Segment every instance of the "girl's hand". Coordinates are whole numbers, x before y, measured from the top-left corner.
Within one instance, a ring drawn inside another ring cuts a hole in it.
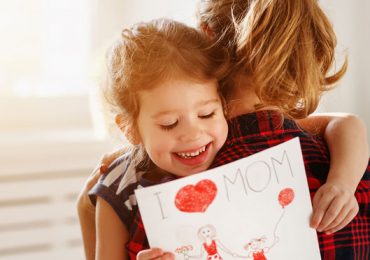
[[[137,256],[137,260],[149,260],[153,259],[160,260],[174,260],[175,258],[174,254],[169,252],[164,252],[162,249],[158,248],[153,248],[149,249],[140,251],[138,255]]]
[[[328,182],[321,186],[316,193],[313,199],[313,214],[311,218],[311,227],[316,229],[319,232],[324,232],[327,234],[331,234],[343,228],[356,216],[359,210],[359,206],[352,190],[344,184]]]

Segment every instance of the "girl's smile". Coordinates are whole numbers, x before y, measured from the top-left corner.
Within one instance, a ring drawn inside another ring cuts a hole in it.
[[[179,152],[173,153],[176,159],[180,161],[182,163],[191,166],[199,165],[207,161],[209,149],[212,143],[208,143],[207,145],[201,146],[203,147],[197,149],[184,152]]]
[[[139,92],[139,105],[140,109],[137,121],[138,136],[151,160],[161,169],[179,176],[186,176],[203,171],[208,169],[212,162],[216,154],[225,142],[227,135],[227,123],[223,113],[223,109],[221,100],[217,90],[217,82],[213,80],[203,81],[195,80],[181,76],[170,78],[149,90],[144,90]]]

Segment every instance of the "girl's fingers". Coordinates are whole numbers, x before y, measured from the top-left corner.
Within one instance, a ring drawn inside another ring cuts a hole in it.
[[[160,259],[162,258],[160,257],[164,255],[163,250],[162,250],[159,248],[153,248],[149,249],[140,251],[138,255],[137,254],[137,259],[140,260]]]
[[[348,213],[346,217],[345,217],[341,223],[331,229],[325,232],[329,235],[337,231],[342,229],[343,228],[356,216],[358,212],[358,208],[352,208]]]
[[[164,260],[174,260],[175,258],[175,256],[171,253],[167,252],[165,253],[164,253],[162,257],[159,259]]]

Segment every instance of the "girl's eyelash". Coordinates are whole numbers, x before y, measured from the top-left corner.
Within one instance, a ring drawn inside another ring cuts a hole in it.
[[[174,126],[175,128],[178,122],[176,121],[175,123],[168,125],[160,125],[160,128],[163,130],[168,131],[174,128]]]
[[[206,119],[211,118],[215,115],[215,111],[214,111],[210,113],[205,115],[199,115],[199,118]]]
[[[178,122],[177,120],[175,123],[168,125],[159,125],[161,129],[167,131],[171,130],[177,126]],[[215,115],[215,111],[214,111],[210,113],[205,115],[199,115],[198,117],[202,119],[207,119],[211,118]]]

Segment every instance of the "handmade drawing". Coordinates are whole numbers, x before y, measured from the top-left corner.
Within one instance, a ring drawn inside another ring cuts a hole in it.
[[[180,189],[177,193],[175,199],[175,204],[177,208],[181,211],[186,212],[205,212],[214,199],[217,193],[217,187],[213,181],[206,179],[200,181],[195,185],[187,185]]]
[[[135,193],[150,246],[159,248],[175,253],[176,259],[187,260],[193,259],[222,260],[242,259],[261,260],[269,259],[278,260],[292,259],[311,260],[320,260],[320,254],[316,232],[309,225],[309,219],[312,213],[312,207],[299,140],[297,138],[254,155],[208,171],[179,179],[166,183],[138,189]]]
[[[244,246],[244,249],[246,249],[248,254],[247,257],[248,258],[254,257],[253,258],[253,260],[267,260],[265,253],[266,253],[271,249],[274,244],[269,247],[264,247],[264,245],[266,241],[266,237],[264,235],[263,237],[257,238],[252,239],[251,241]]]
[[[289,188],[285,188],[279,193],[278,200],[280,204],[283,208],[283,209],[293,201],[294,197],[294,193],[293,189]]]
[[[200,259],[205,256],[207,260],[224,260],[220,254],[219,250],[220,250],[229,255],[235,257],[238,255],[227,248],[217,237],[216,229],[212,224],[208,224],[199,228],[197,235],[201,243],[200,250],[200,255],[189,255],[187,251],[186,253],[180,252],[184,255],[184,259],[191,259],[189,258]]]
[[[183,255],[183,259],[188,260],[189,258],[189,252],[193,250],[193,246],[191,245],[185,245],[187,246],[182,246],[175,249],[175,253],[180,254],[178,255]]]

